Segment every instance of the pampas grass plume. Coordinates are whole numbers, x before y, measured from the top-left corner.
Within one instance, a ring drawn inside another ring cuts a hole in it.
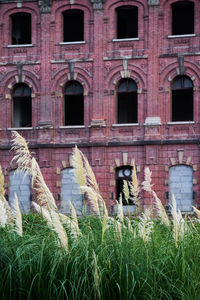
[[[14,198],[13,209],[13,213],[15,221],[15,230],[18,235],[21,236],[23,235],[22,224],[22,217],[21,212],[19,206],[18,198],[16,193],[15,192]]]

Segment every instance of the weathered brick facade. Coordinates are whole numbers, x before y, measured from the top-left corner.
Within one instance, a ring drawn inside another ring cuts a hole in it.
[[[88,158],[95,173],[108,207],[113,207],[116,199],[116,168],[122,166],[131,166],[133,159],[136,164],[140,183],[144,180],[143,169],[147,166],[151,169],[155,190],[165,205],[169,205],[169,169],[175,165],[186,165],[191,167],[193,171],[193,203],[199,207],[200,187],[199,173],[200,153],[199,145],[200,127],[199,121],[200,112],[200,1],[193,0],[194,6],[194,33],[173,35],[171,30],[172,6],[175,0],[126,0],[64,0],[18,1],[0,0],[0,7],[0,129],[0,161],[6,178],[7,194],[9,194],[9,173],[12,169],[10,162],[13,154],[9,152],[12,126],[13,104],[13,90],[17,83],[24,83],[31,89],[32,105],[32,126],[15,129],[26,138],[40,165],[46,181],[59,204],[61,200],[61,171],[70,166],[70,157],[75,143]],[[190,79],[193,85],[193,119],[180,122],[172,122],[172,87],[172,83],[177,76],[185,76]],[[123,78],[132,78],[137,85],[137,123],[123,124],[117,122],[117,90],[119,83]],[[76,81],[82,85],[84,93],[84,124],[76,126],[64,126],[64,88],[68,81]],[[138,18],[138,33],[136,38],[117,39],[116,30],[116,10],[122,6],[137,6]],[[75,42],[63,42],[63,11],[80,10],[84,12],[84,40]],[[11,16],[16,13],[27,13],[31,15],[31,44],[12,45]],[[148,205],[150,200],[148,194],[141,192],[143,205]]]

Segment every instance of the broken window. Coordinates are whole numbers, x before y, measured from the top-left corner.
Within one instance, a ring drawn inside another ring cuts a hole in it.
[[[16,85],[13,91],[12,98],[13,96],[13,122],[12,126],[15,127],[31,127],[32,125],[32,106],[31,89],[25,84],[19,84],[17,85]]]
[[[64,12],[63,13],[63,28],[64,38],[64,42],[69,42],[84,41],[84,14],[82,10],[68,10]]]
[[[172,166],[169,171],[169,175],[170,179],[169,181],[170,193],[170,204],[172,204],[172,194],[174,194],[176,200],[177,208],[181,211],[192,211],[193,199],[193,171],[192,167],[184,165],[175,165],[177,166]]]
[[[116,9],[117,15],[117,39],[137,38],[138,36],[138,8],[135,6],[122,6]]]
[[[31,44],[31,14],[27,13],[16,13],[11,15],[12,31],[12,44],[14,45]]]
[[[194,32],[194,3],[189,1],[179,1],[177,2],[172,4],[172,34],[174,35],[193,34]]]
[[[116,173],[116,179],[117,197],[118,201],[120,197],[121,194],[122,198],[122,201],[123,205],[133,205],[133,197],[130,191],[130,188],[128,184],[129,192],[129,199],[126,199],[123,189],[124,185],[124,181],[128,181],[126,182],[132,181],[132,173],[133,168],[129,166],[125,166],[123,167],[117,168]],[[131,199],[132,197],[132,201]]]
[[[193,84],[191,80],[191,79],[186,76],[180,76],[176,78],[175,79],[172,84],[172,121],[193,121]]]
[[[137,86],[135,82],[131,79],[125,79],[120,82],[120,83],[118,87],[117,94],[118,107],[117,108],[118,119],[118,123],[137,123],[138,118],[137,117],[137,105],[138,107],[137,100]]]
[[[83,125],[84,123],[84,105],[83,88],[81,84],[76,81],[72,81],[68,83],[67,84],[64,91],[65,101],[65,125]]]

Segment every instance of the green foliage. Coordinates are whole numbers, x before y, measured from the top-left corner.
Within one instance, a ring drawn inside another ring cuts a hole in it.
[[[131,230],[127,225],[127,218],[121,226],[121,238],[116,229],[116,220],[108,217],[107,226],[102,240],[102,220],[93,216],[86,216],[78,220],[82,235],[77,239],[69,238],[69,253],[60,246],[56,233],[49,229],[42,217],[31,213],[23,218],[23,236],[21,237],[8,226],[0,229],[0,296],[1,300],[27,299],[114,299],[172,299],[199,299],[200,289],[200,269],[199,265],[200,253],[200,223],[188,224],[189,228],[182,241],[176,246],[173,236],[172,228],[155,222],[151,238],[148,242],[144,243],[141,237],[137,234],[138,220],[132,220]]]

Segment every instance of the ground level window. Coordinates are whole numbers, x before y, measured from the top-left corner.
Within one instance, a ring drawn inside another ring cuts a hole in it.
[[[170,189],[170,203],[172,203],[172,193],[174,194],[176,201],[177,205],[177,209],[184,212],[185,211],[192,211],[193,199],[193,171],[192,167],[184,165],[178,165],[170,168],[169,174],[170,180],[170,185],[169,183]]]
[[[133,198],[130,191],[130,187],[129,186],[129,191],[130,195],[129,199],[126,199],[123,189],[124,185],[124,181],[129,182],[133,181],[132,180],[132,176],[133,168],[129,166],[125,166],[123,167],[117,168],[116,173],[116,187],[117,199],[119,200],[121,194],[122,198],[122,201],[123,205],[133,205]]]

